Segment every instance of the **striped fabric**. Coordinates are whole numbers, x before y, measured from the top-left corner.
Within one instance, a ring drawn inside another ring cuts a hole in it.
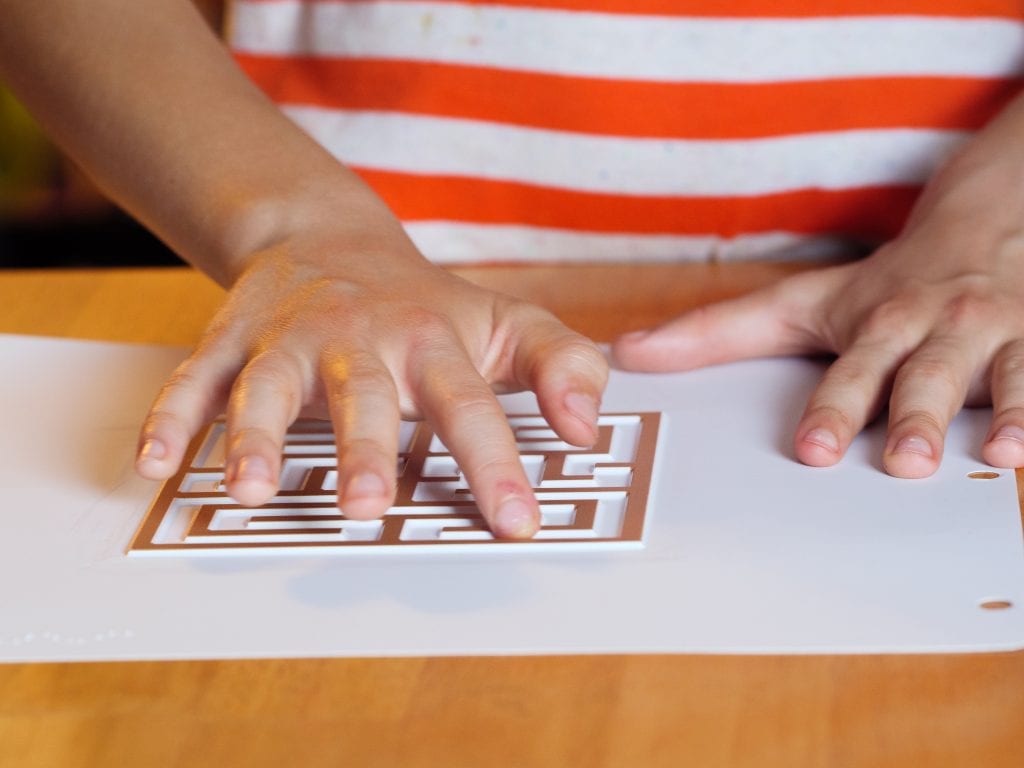
[[[229,40],[243,69],[302,127],[364,178],[392,207],[422,250],[435,261],[758,258],[821,255],[896,235],[922,184],[942,159],[1024,88],[1024,0],[544,0],[458,1],[241,0],[232,7]]]

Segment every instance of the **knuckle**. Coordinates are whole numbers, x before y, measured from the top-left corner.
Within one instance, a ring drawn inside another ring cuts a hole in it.
[[[493,421],[505,417],[492,392],[485,387],[470,386],[435,394],[435,414],[440,427],[446,432],[473,430],[477,434],[484,435],[494,432]]]
[[[841,356],[828,370],[824,383],[824,391],[830,394],[838,391],[847,391],[852,390],[859,391],[876,386],[876,378],[874,373],[865,367],[848,362]]]
[[[910,324],[909,322],[915,314],[915,301],[904,297],[886,299],[870,310],[860,325],[860,335],[870,340],[879,339],[889,339],[900,336]]]
[[[522,475],[522,466],[518,458],[511,458],[499,455],[494,455],[476,463],[470,464],[470,469],[477,478],[486,477],[498,478],[503,476],[507,478],[513,475]]]
[[[275,345],[261,350],[251,358],[247,367],[259,370],[264,369],[277,371],[300,372],[304,366],[298,355],[280,345]]]
[[[344,448],[347,454],[378,454],[388,453],[377,439],[366,437],[348,437],[344,435],[339,435],[339,442]]]
[[[997,412],[997,417],[1000,422],[1009,423],[1019,425],[1024,425],[1024,407],[1020,406],[1012,406],[1001,409]]]
[[[898,375],[898,381],[902,383],[908,379],[917,378],[932,380],[937,379],[950,378],[951,370],[949,364],[935,357],[918,355],[909,360],[902,366]]]
[[[855,428],[854,420],[843,410],[836,406],[829,404],[823,403],[819,404],[812,404],[805,416],[804,421],[819,424],[827,424],[841,429],[846,432],[852,432]]]
[[[381,463],[389,466],[394,463],[395,452],[389,450],[375,438],[363,437],[348,438],[342,434],[339,438],[338,450],[339,454],[338,460],[340,464],[350,466],[357,461],[376,464]]]
[[[1024,350],[1020,350],[1004,354],[998,358],[997,371],[998,375],[1017,378],[1024,377]]]
[[[535,313],[531,312],[525,316],[525,322],[499,335],[504,338],[511,339],[520,346],[520,350],[528,350],[529,354],[522,357],[521,364],[525,364],[528,379],[539,373],[551,373],[552,368],[562,371],[567,370],[590,377],[604,378],[607,374],[608,366],[605,356],[593,341],[567,327],[558,319],[545,310],[539,310]]]
[[[265,353],[253,358],[238,376],[229,399],[229,414],[247,413],[249,419],[270,405],[269,414],[289,414],[289,420],[294,419],[301,408],[302,403],[310,399],[302,374],[295,366],[279,363],[281,359],[277,354]]]
[[[896,388],[905,386],[909,383],[916,381],[927,381],[933,385],[938,384],[950,390],[960,390],[964,385],[963,379],[948,361],[929,356],[927,357],[919,355],[909,360],[901,367],[896,376],[895,383]]]
[[[190,360],[185,362],[172,372],[162,386],[151,408],[149,420],[164,422],[172,421],[185,423],[195,418],[195,413],[206,413],[215,403],[222,402],[226,396],[230,381],[221,375],[210,381],[199,375]]]
[[[301,389],[302,373],[302,367],[292,354],[276,348],[261,352],[252,358],[247,365],[239,375],[239,382],[241,386],[260,386],[283,392]]]
[[[141,434],[148,437],[158,432],[169,429],[184,433],[187,432],[187,427],[181,417],[175,412],[158,406],[149,412],[145,420],[141,429]]]
[[[271,369],[247,369],[238,376],[233,397],[251,395],[256,392],[269,396],[291,400],[297,397],[296,389],[292,377]]]
[[[496,327],[503,327],[510,330],[524,326],[564,329],[564,325],[553,312],[536,304],[514,297],[499,294],[494,296],[494,302],[492,308],[492,319]]]
[[[956,295],[947,301],[943,310],[943,321],[947,328],[958,330],[979,329],[991,323],[997,308],[994,296],[991,291],[979,288],[972,288]]]
[[[237,428],[229,428],[229,450],[232,454],[245,448],[249,449],[261,445],[272,448],[276,452],[280,452],[282,441],[272,431],[264,427],[256,426],[248,426]]]
[[[393,378],[387,371],[377,367],[372,368],[356,368],[349,372],[347,379],[343,382],[347,390],[361,395],[374,394],[397,396],[397,389]]]
[[[908,426],[912,425],[915,431],[928,431],[934,434],[941,434],[944,430],[942,418],[931,412],[923,409],[912,409],[900,414],[898,418],[893,425],[893,430],[899,430]]]
[[[596,372],[606,372],[608,367],[605,357],[593,342],[587,339],[577,336],[564,341],[560,350],[563,359],[575,367]]]
[[[451,338],[454,334],[452,326],[448,318],[437,312],[420,307],[406,308],[402,314],[404,327],[413,344],[427,346],[435,345],[441,341]]]
[[[240,330],[233,321],[223,313],[219,313],[209,324],[199,339],[194,356],[206,356],[223,354],[224,349],[240,347],[237,343],[237,338]]]
[[[477,420],[500,414],[501,410],[492,392],[486,387],[471,385],[463,390],[448,402],[449,411],[457,418],[468,420]]]
[[[354,293],[334,291],[312,310],[308,308],[297,311],[319,326],[329,326],[332,335],[345,337],[366,336],[374,321],[374,317],[380,312],[381,305],[365,297],[354,295]]]
[[[587,380],[602,388],[610,372],[606,358],[593,343],[582,337],[575,336],[563,340],[546,354],[535,355],[528,373],[528,379],[536,384],[540,380],[552,378],[561,379],[567,376]]]
[[[174,370],[167,379],[161,390],[163,394],[173,391],[180,391],[200,393],[203,389],[202,383],[198,375],[194,373],[190,364],[191,360],[186,362]]]
[[[326,351],[321,357],[319,369],[321,378],[335,386],[380,389],[393,387],[393,380],[391,374],[381,361],[371,353],[363,351],[344,351],[334,348]]]

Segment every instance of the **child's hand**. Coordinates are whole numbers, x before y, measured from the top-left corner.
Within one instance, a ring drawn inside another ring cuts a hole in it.
[[[530,536],[538,526],[539,512],[508,425],[493,391],[532,388],[553,428],[568,442],[587,445],[595,439],[597,408],[608,372],[604,358],[592,344],[538,308],[475,287],[428,264],[416,251],[384,204],[354,175],[280,112],[243,74],[188,0],[155,0],[135,4],[109,0],[41,0],[31,3],[0,0],[0,70],[36,115],[115,200],[146,223],[175,250],[231,290],[229,299],[198,348],[165,385],[142,430],[138,472],[155,480],[173,475],[194,432],[226,406],[228,422],[227,488],[238,501],[252,505],[268,500],[277,490],[283,435],[300,411],[331,416],[338,436],[340,504],[357,519],[382,515],[394,498],[400,415],[428,419],[458,461],[488,522],[499,536]]]
[[[801,274],[754,294],[689,313],[651,331],[619,338],[613,350],[620,365],[633,370],[683,370],[750,357],[833,352],[838,355],[811,398],[795,432],[795,452],[800,461],[817,466],[830,466],[840,459],[857,433],[889,402],[889,425],[883,460],[887,472],[898,477],[925,477],[938,469],[948,423],[963,405],[994,403],[995,415],[982,451],[985,461],[1000,467],[1024,467],[1024,159],[1021,103],[988,129],[931,182],[901,236],[861,262]]]
[[[347,515],[361,519],[381,516],[394,500],[399,418],[427,418],[458,461],[488,522],[499,536],[530,537],[538,527],[539,513],[507,421],[493,393],[532,388],[537,394],[543,414],[563,439],[584,446],[595,441],[598,404],[608,375],[605,359],[595,346],[542,309],[478,288],[425,262],[396,226],[383,240],[374,233],[369,245],[346,236],[312,235],[282,243],[252,258],[195,353],[176,370],[156,401],[142,430],[138,468],[141,474],[159,480],[175,472],[189,441],[203,423],[226,408],[228,423],[226,470],[228,490],[241,504],[256,505],[271,499],[278,487],[283,435],[300,412],[332,418],[337,435],[339,504]]]

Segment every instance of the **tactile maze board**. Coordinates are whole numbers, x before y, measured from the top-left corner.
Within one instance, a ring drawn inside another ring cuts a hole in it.
[[[942,468],[926,481],[896,480],[880,470],[884,424],[859,436],[840,465],[825,470],[802,466],[791,457],[791,434],[823,368],[805,360],[754,361],[683,374],[636,375],[613,371],[603,403],[607,452],[552,452],[531,394],[501,397],[526,447],[525,462],[545,493],[577,493],[584,474],[588,492],[619,494],[624,475],[617,435],[654,435],[643,414],[660,413],[641,546],[629,537],[631,511],[618,541],[602,542],[602,526],[588,539],[509,545],[489,541],[465,512],[472,500],[461,491],[450,459],[425,432],[406,426],[405,497],[414,504],[385,525],[437,517],[417,504],[436,504],[470,525],[429,524],[441,543],[337,544],[340,522],[330,494],[330,442],[320,428],[296,434],[282,497],[292,502],[316,488],[324,529],[294,531],[294,509],[283,517],[228,508],[218,487],[217,428],[200,438],[192,467],[169,487],[207,499],[216,547],[201,538],[173,549],[198,533],[188,513],[164,530],[146,553],[126,554],[161,484],[136,477],[132,460],[140,423],[157,389],[185,353],[180,349],[0,336],[0,581],[6,585],[0,605],[0,661],[439,655],[627,653],[845,653],[977,651],[1024,647],[1024,549],[1014,473],[988,470],[977,454],[991,415],[980,409],[959,414],[950,427]],[[333,544],[276,542],[270,548],[249,545],[288,535],[336,537]],[[637,494],[644,464],[633,457],[629,491]],[[559,511],[547,520],[553,535],[569,519]],[[576,500],[576,526],[588,536],[583,506]],[[567,510],[565,498],[541,501]],[[539,453],[555,456],[540,470]]]
[[[474,548],[629,547],[640,546],[660,416],[656,413],[601,415],[598,424],[598,437],[594,445],[583,449],[563,442],[538,415],[509,415],[525,471],[541,507],[541,528],[531,540],[498,540],[491,534],[456,463],[439,438],[424,423],[402,423],[395,503],[381,520],[347,520],[337,508],[337,455],[330,423],[306,419],[293,425],[285,439],[279,492],[273,500],[254,510],[234,503],[223,488],[225,421],[215,421],[190,444],[181,470],[162,487],[129,550],[130,554],[244,553],[256,550],[265,553],[440,551],[449,547]]]

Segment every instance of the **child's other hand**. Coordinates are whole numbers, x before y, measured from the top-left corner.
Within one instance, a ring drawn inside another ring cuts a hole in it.
[[[616,359],[626,369],[656,371],[690,369],[744,358],[828,352],[838,354],[811,398],[794,434],[796,456],[808,465],[829,466],[839,461],[858,432],[888,403],[889,421],[883,460],[886,471],[897,477],[924,478],[939,468],[947,425],[963,405],[994,404],[994,418],[981,452],[987,462],[998,467],[1024,467],[1024,153],[1020,137],[1021,107],[1010,113],[994,124],[932,180],[900,237],[860,262],[800,274],[749,296],[692,311],[656,329],[620,337],[613,348]]]
[[[308,234],[278,244],[252,257],[196,351],[177,369],[159,395],[141,431],[138,469],[145,477],[164,479],[177,470],[189,440],[206,421],[227,408],[226,476],[229,493],[242,504],[257,505],[270,499],[278,488],[283,436],[298,415],[331,416],[337,434],[339,505],[348,516],[361,519],[380,516],[393,503],[400,417],[428,420],[458,461],[488,522],[499,536],[530,537],[539,525],[539,510],[519,459],[515,441],[494,392],[535,390],[543,413],[560,436],[576,445],[590,445],[596,438],[596,417],[607,374],[605,358],[590,341],[568,329],[545,310],[477,287],[425,262],[395,224],[366,237]]]

